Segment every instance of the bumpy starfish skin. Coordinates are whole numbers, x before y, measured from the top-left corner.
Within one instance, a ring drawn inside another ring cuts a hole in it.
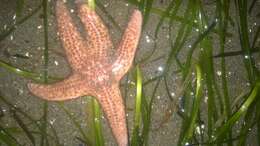
[[[102,108],[107,118],[113,133],[119,146],[126,146],[128,143],[128,138],[126,122],[125,110],[119,87],[120,80],[129,69],[132,63],[139,39],[141,32],[142,17],[140,11],[134,10],[129,22],[115,53],[112,56],[109,54],[113,47],[108,31],[97,14],[86,5],[79,1],[76,1],[78,8],[78,15],[86,31],[87,35],[84,37],[80,34],[73,22],[65,5],[61,0],[57,0],[56,9],[58,32],[65,50],[68,61],[72,69],[71,73],[65,80],[52,84],[47,85],[30,83],[28,85],[29,90],[35,95],[47,100],[58,101],[71,99],[86,95],[90,95],[96,97]]]

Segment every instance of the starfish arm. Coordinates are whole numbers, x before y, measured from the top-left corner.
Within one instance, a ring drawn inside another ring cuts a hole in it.
[[[140,36],[141,32],[142,18],[141,12],[137,10],[135,10],[132,15],[125,31],[117,49],[116,58],[116,59],[112,66],[112,71],[115,76],[120,80],[124,74],[128,71],[132,63],[136,50],[137,46]]]
[[[113,46],[112,42],[111,42],[108,30],[104,24],[101,19],[96,13],[95,11],[88,7],[88,5],[81,0],[77,0],[76,2],[78,7],[78,14],[85,29],[87,33],[86,39],[88,42],[88,44],[90,44],[93,46],[91,50],[96,58],[100,59],[106,57],[106,56],[108,53],[108,49],[111,49]]]
[[[81,80],[83,80],[77,74],[73,74],[66,79],[62,81],[56,83],[50,84],[40,84],[30,83],[29,82],[28,87],[31,93],[44,99],[49,100],[56,101],[60,101],[64,100],[73,99],[83,95],[85,95],[87,94],[85,85],[84,84]]]
[[[73,70],[80,70],[84,65],[83,58],[88,58],[87,55],[88,54],[87,51],[86,46],[83,40],[75,26],[65,5],[61,0],[57,0],[56,7],[56,15],[57,21],[58,33],[60,37],[64,48],[66,52],[66,55],[71,66]]]
[[[118,86],[119,85],[113,85],[110,87],[106,87],[101,90],[103,91],[96,94],[97,98],[103,110],[111,128],[115,138],[119,146],[127,146],[128,142],[128,135],[127,130],[125,113],[125,109],[122,97],[121,96],[120,90]]]

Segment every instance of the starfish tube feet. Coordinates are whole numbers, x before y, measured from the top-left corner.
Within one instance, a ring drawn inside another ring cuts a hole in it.
[[[57,23],[58,33],[62,43],[63,47],[65,50],[68,61],[71,65],[73,71],[77,71],[84,67],[85,63],[81,61],[90,56],[88,52],[87,53],[88,49],[86,44],[82,38],[73,21],[68,10],[67,9],[65,5],[61,0],[57,0],[56,9],[56,13]]]
[[[111,40],[110,39],[109,33],[107,28],[104,24],[100,17],[97,15],[95,11],[89,8],[87,4],[81,2],[77,2],[78,12],[78,14],[83,25],[87,33],[85,40],[92,44],[93,50],[95,51],[96,57],[102,58],[107,57],[107,51],[108,49],[112,49],[113,45]]]
[[[41,84],[29,83],[28,86],[29,91],[35,95],[42,98],[46,100],[56,101],[60,101],[72,99],[79,97],[86,93],[85,86],[79,77],[80,76],[75,75],[71,75],[70,77],[62,81],[52,84]],[[83,88],[78,88],[78,87],[82,87]]]
[[[101,92],[97,95],[97,98],[101,106],[108,121],[118,145],[121,146],[127,146],[128,144],[128,136],[126,123],[125,108],[118,85],[111,85],[111,87],[104,87]]]
[[[138,10],[134,10],[126,29],[119,44],[117,48],[116,57],[116,59],[112,66],[113,70],[112,71],[118,78],[119,81],[123,76],[129,69],[131,66],[137,47],[141,33],[142,19],[142,15],[140,11]]]

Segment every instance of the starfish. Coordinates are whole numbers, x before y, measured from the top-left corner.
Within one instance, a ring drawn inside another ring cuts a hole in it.
[[[46,100],[55,101],[60,101],[72,99],[79,97],[88,95],[96,97],[96,98],[101,106],[111,128],[113,134],[119,146],[124,146],[128,145],[128,135],[126,123],[126,118],[124,102],[121,96],[119,85],[120,80],[127,72],[131,66],[136,50],[141,33],[142,17],[141,12],[137,10],[134,10],[116,50],[115,50],[107,29],[100,18],[95,11],[88,7],[88,5],[80,1],[76,1],[78,15],[86,32],[86,35],[81,34],[77,29],[70,16],[70,14],[65,5],[61,0],[57,0],[56,7],[56,14],[58,33],[66,53],[66,56],[71,68],[71,74],[63,80],[52,84],[45,84],[29,83],[28,87],[31,93]]]

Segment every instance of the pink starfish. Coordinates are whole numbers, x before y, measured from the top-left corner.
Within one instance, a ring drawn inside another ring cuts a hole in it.
[[[141,32],[142,17],[140,11],[134,10],[129,22],[115,53],[113,53],[113,46],[107,29],[94,10],[90,9],[87,5],[77,1],[78,10],[78,14],[87,33],[87,35],[83,38],[76,28],[65,5],[61,0],[57,0],[56,9],[56,14],[58,26],[58,30],[64,49],[65,49],[67,58],[72,70],[71,74],[64,80],[56,83],[47,85],[30,83],[28,86],[29,90],[35,95],[48,100],[57,101],[72,99],[86,95],[90,95],[96,97],[102,108],[107,118],[113,133],[119,146],[126,146],[128,143],[128,138],[126,122],[125,107],[120,93],[119,84],[120,80],[127,72],[131,66],[140,36]]]

